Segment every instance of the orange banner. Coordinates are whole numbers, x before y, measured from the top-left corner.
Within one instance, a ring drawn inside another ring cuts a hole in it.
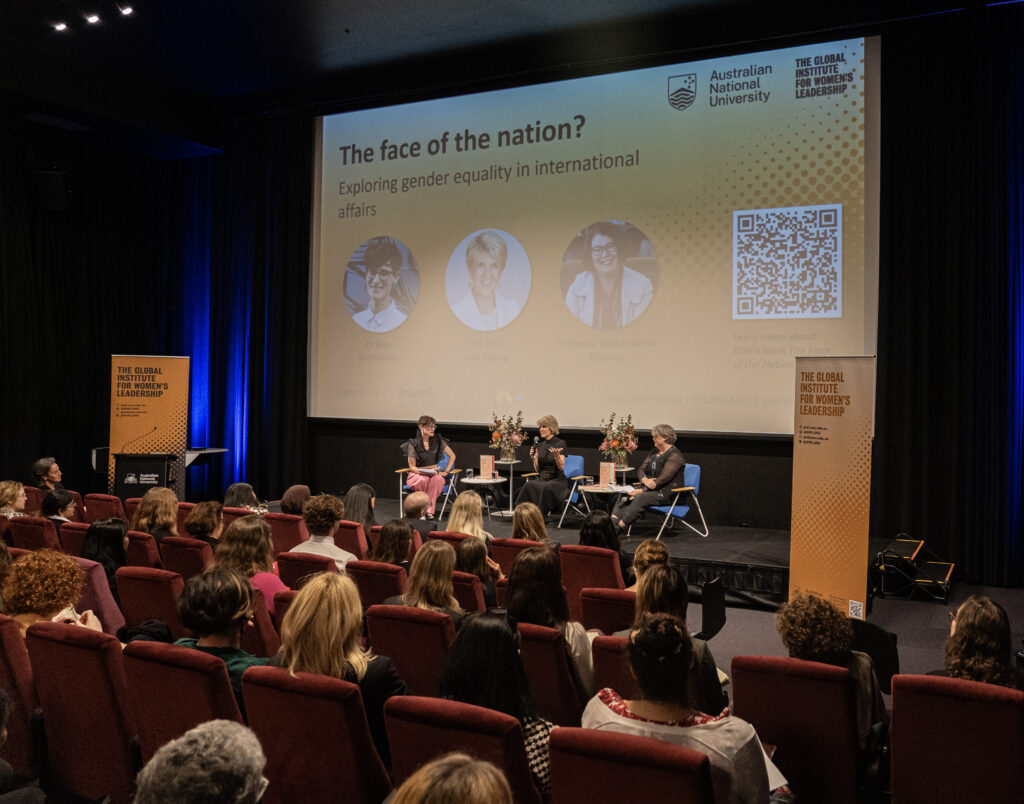
[[[867,585],[869,515],[874,402],[875,356],[857,357],[796,357],[796,374],[790,571],[790,596],[801,591],[828,599],[851,617],[863,619]]]

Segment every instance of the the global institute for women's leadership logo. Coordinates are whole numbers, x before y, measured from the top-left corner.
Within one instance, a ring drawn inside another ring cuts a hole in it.
[[[692,73],[668,77],[668,103],[677,110],[683,110],[691,106],[696,96],[696,89],[697,73]]]

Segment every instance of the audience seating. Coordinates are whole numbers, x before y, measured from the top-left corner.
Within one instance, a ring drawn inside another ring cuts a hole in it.
[[[273,617],[278,633],[280,634],[282,625],[287,612],[295,598],[297,591],[292,589],[277,592],[274,597],[275,605],[275,612]]]
[[[41,510],[42,502],[44,495],[43,490],[26,484],[23,489],[26,495],[26,500],[24,509],[25,513],[30,514]]]
[[[635,603],[636,595],[634,591],[624,589],[588,588],[581,589],[581,621],[587,629],[597,629],[608,636],[631,627],[635,617]]]
[[[560,728],[552,731],[549,745],[552,792],[552,800],[561,804],[591,804],[602,801],[621,801],[684,802],[688,804],[711,804],[715,802],[708,756],[694,750],[649,737],[599,730],[576,728]]]
[[[138,723],[143,762],[147,762],[159,747],[200,724],[213,719],[225,719],[242,722],[241,714],[231,687],[226,665],[220,658],[192,648],[158,642],[134,641],[124,648],[124,670],[128,685],[128,700]]]
[[[346,563],[346,572],[352,577],[359,591],[364,613],[371,605],[383,604],[386,599],[405,593],[407,579],[405,569],[399,566],[381,562],[356,560]]]
[[[491,557],[500,567],[503,574],[510,575],[515,558],[524,550],[537,548],[540,544],[538,542],[520,539],[507,538],[491,540],[490,545]]]
[[[334,558],[314,554],[298,553],[282,553],[277,557],[278,573],[281,581],[291,589],[300,589],[309,579],[322,572],[338,572]]]
[[[853,686],[846,668],[785,657],[763,656],[735,656],[732,662],[734,713],[752,724],[761,740],[778,746],[772,759],[803,800],[853,804],[857,799],[858,734]]]
[[[202,573],[204,569],[214,562],[213,550],[207,542],[181,536],[166,536],[161,540],[160,551],[164,569],[180,574],[184,583],[195,575]]]
[[[16,560],[18,558],[29,554],[34,551],[21,548],[11,546],[8,547],[8,551],[12,558],[12,560]]]
[[[376,551],[382,531],[382,525],[376,525],[372,526],[368,535],[370,551],[370,555],[373,555]],[[414,530],[414,534],[418,534],[418,532]]]
[[[264,774],[270,782],[262,802],[275,803],[335,801],[342,797],[355,802],[381,802],[393,787],[387,772],[373,745],[358,685],[326,676],[304,673],[292,676],[286,668],[252,667],[243,675],[242,684],[248,723],[259,739],[267,759]]]
[[[853,630],[853,642],[850,648],[868,654],[872,659],[882,691],[891,695],[891,680],[894,675],[899,673],[899,660],[896,635],[872,623],[856,618],[848,618]]]
[[[468,613],[486,610],[480,579],[475,575],[458,571],[453,571],[453,594],[463,611]]]
[[[702,583],[701,610],[701,630],[693,636],[708,641],[720,632],[726,621],[725,593],[723,580],[720,576]]]
[[[411,693],[418,695],[437,696],[439,677],[455,635],[454,623],[447,614],[414,607],[386,605],[373,605],[366,611],[366,622],[370,641],[376,654],[391,657],[398,674],[406,683]]]
[[[500,578],[495,582],[496,603],[499,608],[504,607],[507,598],[508,588],[508,578]]]
[[[108,796],[114,804],[131,801],[135,776],[140,766],[132,741],[137,730],[129,710],[120,642],[114,637],[74,625],[44,622],[30,626],[25,640],[31,661],[46,734],[48,784],[60,791],[95,801]]]
[[[111,593],[105,570],[101,564],[75,555],[75,562],[85,570],[85,577],[81,593],[75,609],[80,612],[91,610],[99,619],[105,633],[113,635],[126,623],[121,610]]]
[[[411,696],[396,696],[389,699],[384,706],[385,721],[392,754],[395,783],[399,785],[424,763],[450,752],[461,752],[492,763],[504,773],[510,784],[514,801],[540,803],[542,799],[533,782],[527,760],[521,727],[516,718],[498,711],[450,700]]]
[[[127,566],[138,566],[159,569],[164,568],[160,553],[155,540],[150,534],[140,531],[129,530],[127,534],[129,541],[127,551]]]
[[[268,513],[264,515],[264,520],[270,525],[275,559],[281,553],[286,553],[309,538],[302,516],[280,513]]]
[[[225,506],[222,510],[224,528],[227,529],[234,520],[242,517],[251,515],[256,512],[247,508]]]
[[[38,776],[40,768],[40,742],[38,731],[41,725],[33,722],[33,717],[39,706],[31,664],[25,641],[15,620],[0,613],[0,685],[9,695],[11,703],[7,726],[8,732],[7,740],[0,749],[0,758],[11,764],[16,779],[30,779]]]
[[[280,639],[273,623],[262,591],[255,588],[254,593],[252,622],[246,625],[242,632],[241,649],[257,657],[268,658],[277,654],[281,646]]]
[[[9,530],[11,521],[8,517],[0,515],[0,537],[9,547],[11,544]]]
[[[571,621],[582,621],[581,589],[598,587],[603,588],[624,589],[625,585],[622,577],[618,554],[614,550],[580,545],[563,545],[559,552],[563,583],[565,587]]]
[[[428,533],[428,540],[439,540],[448,542],[457,553],[462,541],[468,538],[472,538],[468,534],[444,531],[432,531]]]
[[[59,539],[57,531],[52,521],[47,518],[30,516],[23,516],[10,519],[10,538],[13,546],[32,551],[46,548],[60,552],[64,552],[63,547]]]
[[[181,535],[187,535],[187,531],[185,528],[185,522],[191,512],[195,507],[196,504],[191,502],[179,501],[177,513],[177,532]]]
[[[130,628],[149,620],[160,620],[167,624],[175,640],[188,635],[178,618],[177,603],[184,586],[182,579],[178,574],[159,569],[144,567],[122,567],[116,571],[116,577],[121,607],[126,625]]]
[[[90,526],[89,523],[79,522],[68,522],[63,523],[58,537],[62,547],[63,551],[72,556],[81,556],[82,549],[86,535]]]
[[[87,521],[91,523],[99,519],[110,518],[118,518],[130,523],[120,499],[113,495],[98,494],[87,494],[84,499]]]
[[[142,497],[133,497],[125,499],[123,504],[128,522],[131,522],[134,518],[135,513],[141,503]]]
[[[369,545],[361,524],[341,519],[334,534],[334,542],[338,547],[351,553],[361,560],[366,560],[370,553]]]
[[[627,650],[628,639],[612,636],[597,636],[592,643],[592,654],[596,689],[612,688],[627,700],[641,698],[639,685],[632,673]]]
[[[892,711],[890,748],[892,797],[893,804],[946,801],[972,801],[998,804],[1024,801],[1024,692],[989,684],[952,678],[914,675],[895,675],[892,680]]]
[[[538,712],[543,717],[559,726],[579,726],[582,713],[582,697],[574,676],[571,657],[563,635],[557,629],[526,623],[519,623],[518,628],[521,638],[520,652],[524,667]]]

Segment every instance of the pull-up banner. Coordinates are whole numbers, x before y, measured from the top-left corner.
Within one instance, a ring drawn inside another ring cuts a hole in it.
[[[796,372],[790,574],[790,596],[803,591],[829,600],[851,617],[863,619],[866,593],[871,467],[874,406],[875,356],[849,357],[796,357]]]
[[[108,478],[109,493],[114,493],[115,463],[114,455],[118,453],[147,454],[172,454],[176,457],[171,466],[169,485],[174,488],[180,500],[184,498],[185,460],[188,431],[189,357],[111,355],[110,455]],[[140,493],[128,496],[142,496],[148,487],[143,478],[135,477]]]

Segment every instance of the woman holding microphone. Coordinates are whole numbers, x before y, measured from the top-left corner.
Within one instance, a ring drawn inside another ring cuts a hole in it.
[[[558,437],[558,423],[554,416],[547,415],[538,419],[539,437],[531,448],[530,454],[537,477],[533,478],[522,487],[515,501],[515,506],[527,502],[535,504],[545,516],[562,505],[569,490],[568,481],[563,472],[565,461],[565,442]]]

